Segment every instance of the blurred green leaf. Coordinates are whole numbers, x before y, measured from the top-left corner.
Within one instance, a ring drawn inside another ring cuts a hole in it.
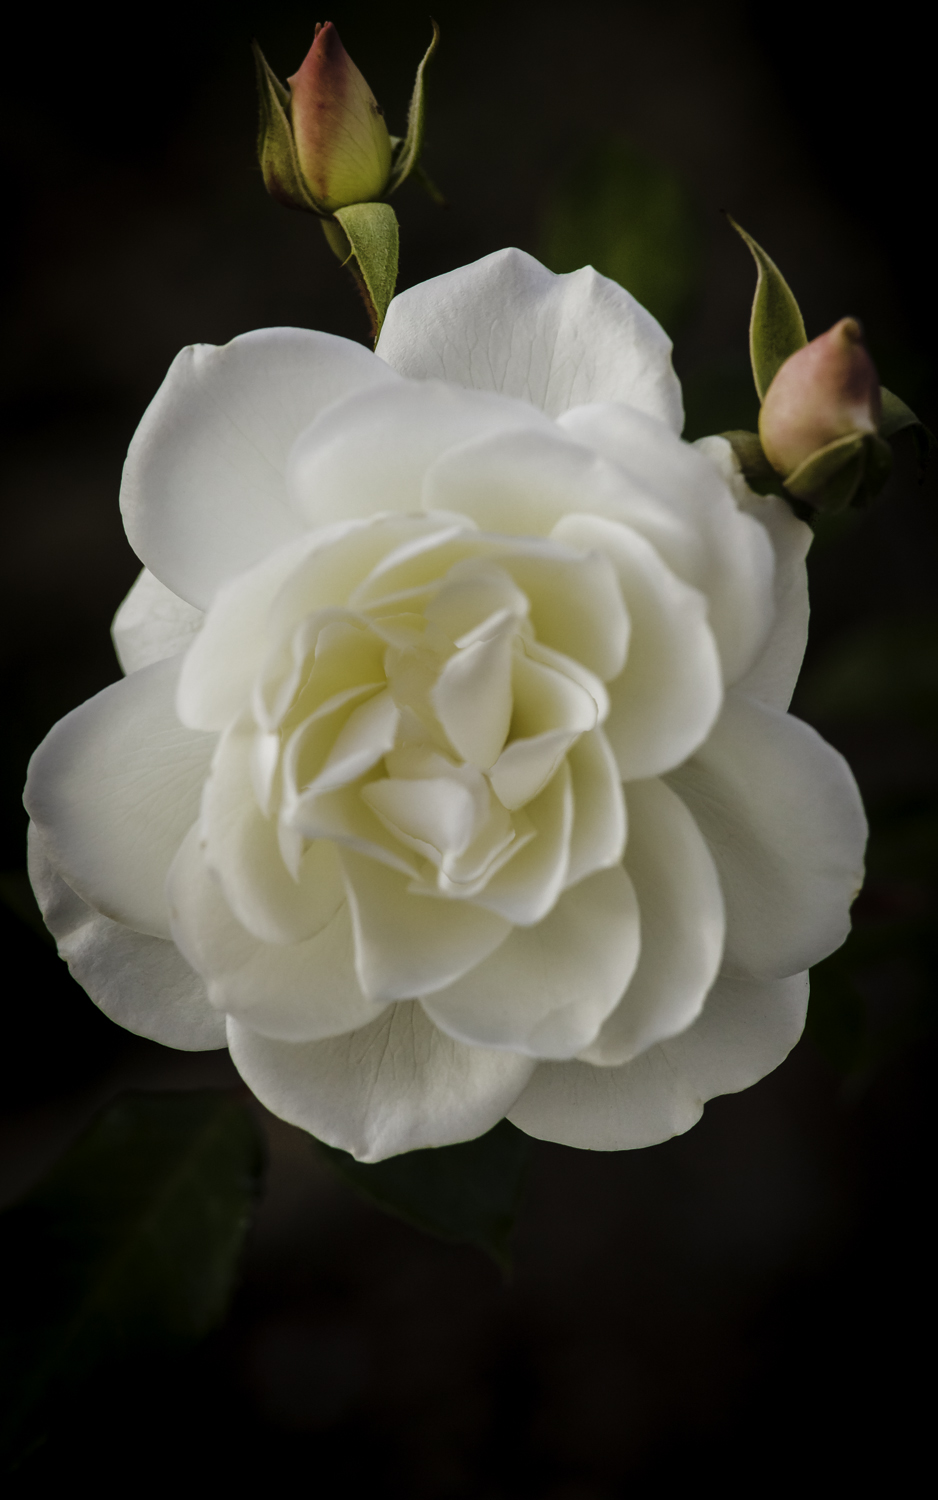
[[[101,1365],[137,1354],[183,1346],[200,1338],[223,1318],[233,1287],[240,1253],[259,1190],[264,1156],[260,1132],[249,1110],[229,1092],[213,1091],[129,1094],[108,1107],[24,1200],[0,1215],[0,1386],[5,1400],[0,1445],[8,1451],[29,1435],[41,1437],[48,1401],[62,1398]]]
[[[779,269],[758,243],[729,216],[729,222],[750,249],[757,266],[757,279],[750,324],[750,352],[754,382],[760,401],[764,400],[767,390],[779,368],[790,356],[808,342],[801,313],[795,298]]]
[[[361,1164],[348,1154],[317,1141],[317,1146],[331,1166],[361,1194],[379,1207],[443,1239],[471,1244],[491,1255],[504,1269],[510,1265],[509,1242],[518,1210],[531,1146],[530,1139],[504,1120],[486,1135],[462,1144],[411,1152],[374,1164]]]
[[[554,272],[563,273],[591,264],[597,271],[621,284],[672,333],[689,311],[698,291],[702,273],[702,240],[697,214],[681,179],[672,171],[644,155],[623,139],[612,139],[591,146],[572,160],[555,187],[544,216],[539,256]]]

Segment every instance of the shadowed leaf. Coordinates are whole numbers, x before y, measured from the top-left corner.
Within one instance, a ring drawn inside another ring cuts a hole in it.
[[[491,1255],[502,1268],[510,1265],[509,1242],[519,1205],[531,1144],[529,1138],[504,1120],[484,1136],[462,1144],[407,1153],[376,1164],[361,1164],[348,1154],[317,1141],[317,1146],[331,1166],[364,1196],[383,1209],[443,1239],[471,1244]]]
[[[0,1442],[7,1450],[31,1432],[45,1402],[73,1389],[101,1365],[149,1351],[169,1350],[196,1341],[222,1320],[232,1290],[240,1253],[260,1185],[264,1147],[250,1111],[229,1092],[213,1091],[127,1095],[108,1107],[26,1198],[0,1216],[0,1379],[5,1411]]]

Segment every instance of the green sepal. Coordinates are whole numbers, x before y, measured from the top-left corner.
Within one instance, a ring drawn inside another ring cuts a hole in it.
[[[785,479],[785,488],[792,495],[819,510],[833,512],[870,501],[882,489],[891,471],[892,453],[888,444],[880,437],[870,434],[849,434],[816,451]]]
[[[435,205],[444,208],[448,207],[448,201],[427,173],[419,161],[414,167],[411,175],[421,186]]]
[[[750,325],[750,354],[755,385],[760,401],[764,399],[772,380],[783,363],[808,342],[801,313],[795,298],[778,268],[757,242],[728,215],[729,222],[748,246],[756,263],[758,272]]]
[[[319,1142],[315,1143],[331,1167],[375,1206],[441,1239],[470,1244],[490,1255],[506,1271],[510,1264],[510,1239],[519,1206],[531,1149],[531,1139],[504,1120],[482,1137],[458,1145],[412,1151],[375,1164],[360,1163],[347,1153]]]
[[[347,238],[360,278],[360,284],[372,324],[373,335],[376,341],[395,290],[398,272],[399,238],[398,222],[393,209],[389,204],[371,202],[351,205],[336,211],[335,217]],[[336,247],[327,229],[327,236],[335,251]]]
[[[257,154],[268,193],[285,206],[321,215],[307,189],[300,169],[289,115],[290,95],[270,68],[255,40],[252,44],[255,59],[259,106],[259,120]]]
[[[387,189],[388,196],[394,192],[417,167],[423,144],[425,105],[424,75],[426,68],[438,45],[440,36],[439,27],[432,19],[433,35],[431,42],[418,67],[408,113],[407,133],[398,151]]]
[[[916,445],[920,476],[924,473],[925,466],[931,450],[938,447],[938,439],[921,421],[905,402],[884,387],[880,387],[882,411],[879,429],[881,437],[893,438],[903,431],[910,430]]]
[[[739,463],[742,474],[747,481],[756,480],[763,481],[774,480],[781,483],[780,478],[765,455],[758,433],[734,429],[718,434],[730,444]]]

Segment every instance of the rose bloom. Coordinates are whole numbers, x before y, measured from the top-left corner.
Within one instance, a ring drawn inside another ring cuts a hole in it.
[[[323,332],[273,328],[179,354],[130,445],[121,495],[126,534],[145,568],[116,615],[113,638],[126,676],[58,722],[32,758],[27,789],[33,886],[60,952],[92,999],[121,1026],[178,1049],[228,1048],[245,1083],[273,1113],[366,1161],[476,1137],[505,1116],[529,1135],[601,1151],[649,1145],[691,1127],[709,1096],[743,1089],[780,1064],[803,1030],[810,966],[842,943],[862,873],[865,822],[856,786],[843,758],[787,710],[806,642],[808,530],[781,500],[749,492],[723,439],[683,443],[681,394],[663,329],[627,292],[589,269],[561,277],[509,249],[404,292],[392,302],[376,353]]]

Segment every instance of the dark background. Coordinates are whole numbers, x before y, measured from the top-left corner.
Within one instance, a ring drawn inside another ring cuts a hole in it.
[[[774,1493],[798,1481],[906,1486],[926,1449],[933,1276],[928,1212],[934,1132],[938,665],[934,469],[919,486],[911,453],[899,451],[896,477],[871,512],[821,530],[812,558],[813,636],[797,708],[851,757],[872,815],[871,876],[848,949],[818,973],[809,1034],[782,1069],[744,1095],[714,1101],[690,1135],[648,1151],[609,1156],[538,1147],[509,1282],[477,1252],[436,1242],[368,1207],[332,1176],[303,1134],[269,1118],[270,1182],[228,1325],[188,1357],[97,1388],[79,1423],[19,1475],[24,1486],[79,1473],[110,1494],[125,1485],[303,1483],[305,1494],[605,1500],[707,1481],[733,1493]],[[122,458],[137,421],[179,347],[277,323],[310,326],[364,340],[364,315],[311,220],[268,201],[254,159],[253,34],[281,77],[297,69],[318,19],[332,18],[398,132],[429,27],[423,5],[340,4],[328,17],[288,3],[172,4],[22,10],[8,33],[3,129],[4,477],[0,642],[3,670],[0,860],[15,907],[25,824],[18,797],[30,751],[57,717],[117,676],[107,625],[139,568],[121,533],[117,495]],[[441,212],[409,184],[400,195],[402,287],[511,243],[538,253],[556,191],[579,151],[614,134],[682,178],[701,231],[701,289],[673,334],[689,407],[689,435],[754,422],[745,361],[753,267],[718,211],[727,207],[776,258],[800,300],[811,337],[848,312],[861,317],[884,380],[935,426],[932,57],[901,4],[868,19],[820,4],[668,3],[440,4],[441,50],[431,73],[427,165],[451,203]],[[115,1091],[232,1084],[225,1054],[180,1055],[128,1036],[99,1015],[46,946],[10,909],[1,909],[5,984],[0,1093],[0,1202],[15,1201]]]

